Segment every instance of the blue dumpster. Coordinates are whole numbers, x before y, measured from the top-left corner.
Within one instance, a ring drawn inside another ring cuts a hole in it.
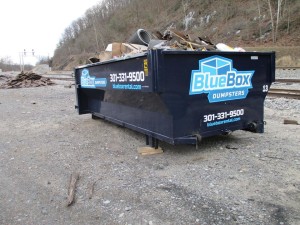
[[[93,118],[98,117],[145,134],[147,143],[157,147],[158,139],[172,144],[196,144],[199,139],[238,130],[244,130],[260,133],[264,133],[264,101],[271,84],[275,79],[275,52],[223,52],[209,51],[205,52],[153,49],[141,54],[82,66],[75,68],[75,72],[77,103],[76,107],[79,114],[91,113]]]

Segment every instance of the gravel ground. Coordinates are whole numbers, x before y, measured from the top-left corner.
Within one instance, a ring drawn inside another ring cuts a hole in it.
[[[61,84],[47,87],[0,90],[0,209],[0,223],[5,225],[20,224],[24,225],[41,224],[188,224],[261,224],[296,225],[300,224],[300,153],[299,149],[300,141],[299,125],[283,125],[283,119],[293,119],[300,122],[300,100],[266,99],[265,118],[267,123],[264,135],[241,131],[237,131],[228,136],[220,136],[204,139],[197,150],[192,146],[185,145],[177,146],[161,143],[164,153],[150,156],[142,156],[137,153],[137,148],[146,144],[143,135],[101,120],[92,120],[90,115],[78,115],[74,108],[75,102],[75,88],[66,88]],[[80,173],[75,196],[75,203],[67,208],[67,198],[70,175],[75,172]],[[90,197],[91,186],[95,189]]]
[[[276,72],[276,77],[279,78],[291,78],[300,79],[300,69],[294,69],[290,70],[286,69],[277,69]]]

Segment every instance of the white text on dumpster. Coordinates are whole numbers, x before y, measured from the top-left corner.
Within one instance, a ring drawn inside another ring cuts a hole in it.
[[[111,83],[120,82],[141,82],[145,81],[145,76],[144,71],[136,71],[134,72],[129,72],[111,73],[110,76],[110,81]]]

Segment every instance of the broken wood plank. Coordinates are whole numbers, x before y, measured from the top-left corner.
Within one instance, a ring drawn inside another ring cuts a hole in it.
[[[91,199],[93,195],[94,191],[94,187],[96,182],[95,181],[90,183],[89,182],[88,189],[88,198]]]
[[[152,147],[146,146],[144,147],[142,147],[138,148],[138,153],[142,155],[150,155],[163,153],[163,150],[159,147],[156,149]]]
[[[288,124],[299,125],[298,121],[294,120],[286,119],[285,118],[283,124]]]
[[[75,195],[76,185],[77,181],[79,178],[79,174],[77,173],[72,173],[71,175],[69,187],[68,192],[68,199],[67,206],[69,206],[73,204]]]

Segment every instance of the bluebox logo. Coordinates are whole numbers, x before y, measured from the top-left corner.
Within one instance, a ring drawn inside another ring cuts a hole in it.
[[[193,70],[191,74],[190,90],[188,94],[193,95],[205,93],[208,93],[208,98],[209,102],[219,102],[233,100],[242,99],[247,98],[248,90],[252,88],[252,77],[255,71],[238,71],[232,67],[233,64],[231,59],[219,56],[212,56],[199,61],[199,70]]]
[[[107,79],[105,78],[97,78],[94,76],[90,76],[89,71],[88,69],[83,69],[81,73],[81,86],[84,88],[91,88],[102,87],[106,87],[107,85]]]

